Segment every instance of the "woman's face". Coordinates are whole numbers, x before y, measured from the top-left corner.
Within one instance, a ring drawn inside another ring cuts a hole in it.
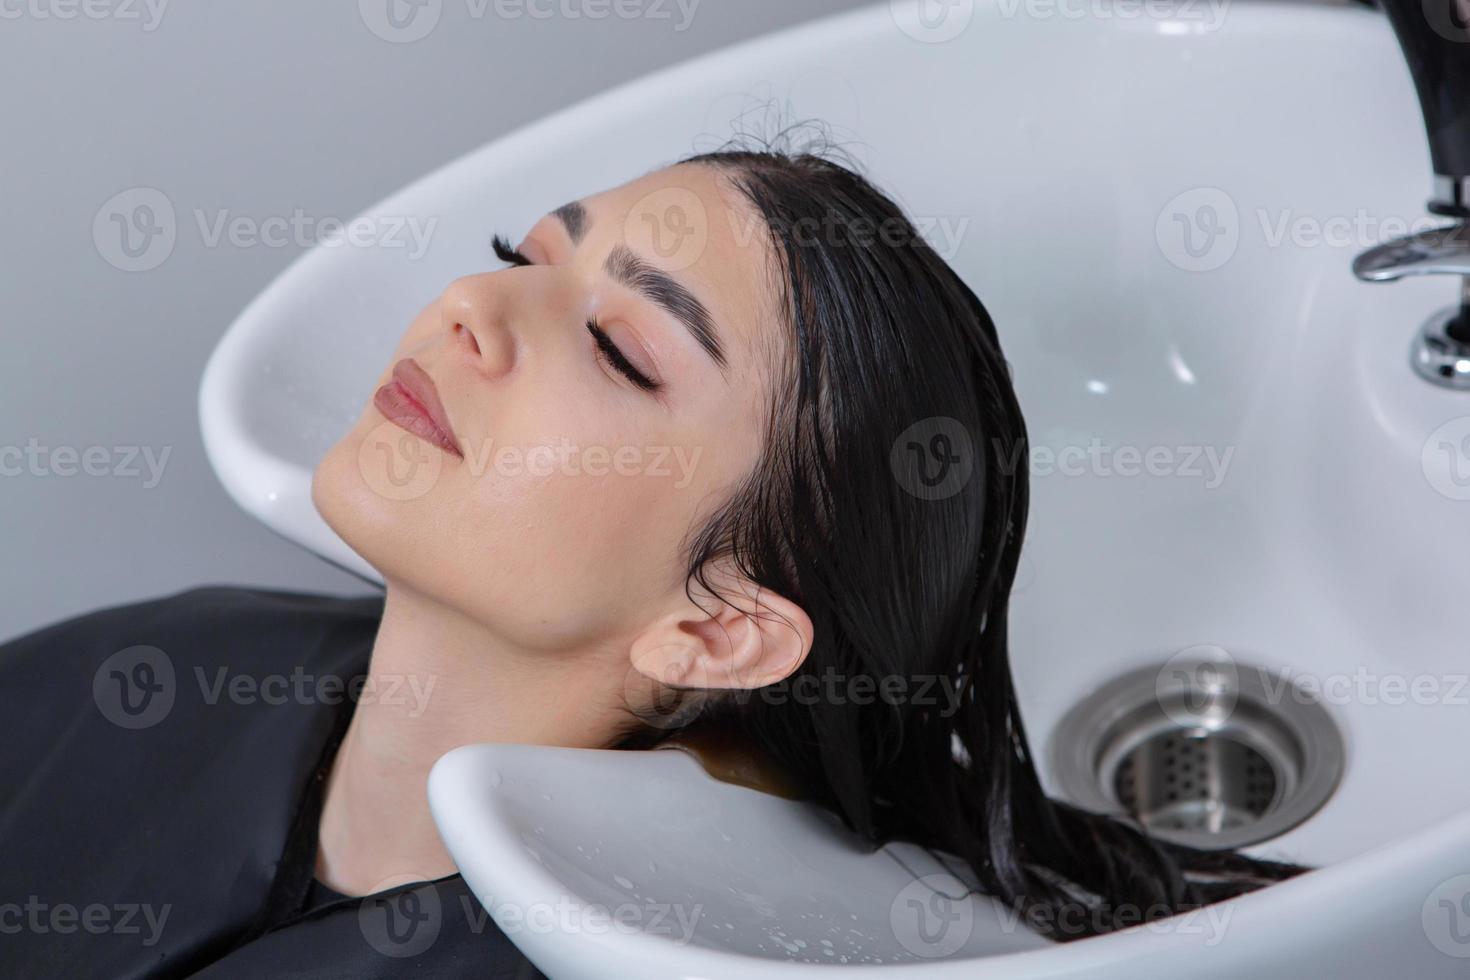
[[[710,167],[687,165],[666,169],[561,208],[537,222],[517,247],[530,263],[453,280],[410,324],[355,427],[327,454],[315,473],[312,498],[326,521],[389,582],[442,602],[522,649],[561,649],[629,641],[653,620],[685,605],[685,541],[753,469],[761,449],[771,393],[771,369],[783,348],[764,227],[738,194]],[[437,392],[446,433],[425,418],[426,382]]]

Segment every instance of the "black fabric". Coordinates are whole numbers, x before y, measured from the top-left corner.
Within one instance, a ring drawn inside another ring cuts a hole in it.
[[[488,916],[459,875],[407,884],[361,899],[337,895],[314,880],[316,829],[326,771],[354,707],[351,679],[363,677],[382,610],[382,598],[351,599],[239,588],[209,587],[90,613],[0,644],[0,956],[2,977],[402,977],[540,977]]]
[[[327,904],[341,900],[348,900],[349,896],[340,893],[314,878],[309,887],[301,909],[302,912],[312,911]]]

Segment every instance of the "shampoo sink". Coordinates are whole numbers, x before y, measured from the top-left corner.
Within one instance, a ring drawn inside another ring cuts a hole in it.
[[[1205,646],[1231,670],[1265,669],[1314,695],[1340,744],[1340,777],[1302,820],[1248,850],[1320,869],[1188,918],[1063,945],[1045,942],[990,899],[936,893],[952,879],[933,857],[901,845],[868,854],[819,810],[712,779],[682,752],[592,752],[522,746],[462,746],[440,760],[429,787],[436,820],[467,880],[502,928],[557,980],[830,976],[987,977],[1451,978],[1470,970],[1470,784],[1459,777],[1470,733],[1463,608],[1470,567],[1470,395],[1422,383],[1403,363],[1411,334],[1445,299],[1433,283],[1408,279],[1387,289],[1354,280],[1351,257],[1420,220],[1429,161],[1411,80],[1383,15],[1351,3],[948,3],[939,22],[896,0],[729,49],[601,95],[477,150],[375,205],[368,214],[436,220],[426,249],[315,248],[267,288],[226,332],[203,377],[199,408],[209,457],[239,505],[288,538],[371,579],[377,576],[321,522],[309,499],[312,467],[359,414],[406,323],[453,278],[492,267],[491,230],[521,233],[549,209],[750,129],[771,104],[820,120],[974,287],[997,322],[1032,438],[1032,514],[1014,598],[1010,639],[1018,696],[1048,790],[1064,796],[1053,741],[1072,708],[1116,679]]]

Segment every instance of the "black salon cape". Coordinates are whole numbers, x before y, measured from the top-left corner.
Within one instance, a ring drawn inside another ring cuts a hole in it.
[[[458,875],[386,890],[366,899],[343,899],[301,912],[312,878],[323,776],[356,702],[343,693],[352,677],[365,672],[383,601],[209,586],[81,616],[0,644],[0,977],[186,977],[536,977],[541,976],[495,925]]]

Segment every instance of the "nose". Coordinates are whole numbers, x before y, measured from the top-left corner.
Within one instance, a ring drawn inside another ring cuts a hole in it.
[[[510,326],[512,311],[517,301],[515,297],[516,285],[506,282],[501,274],[483,274],[464,277],[453,281],[440,296],[441,327],[449,334],[449,343],[463,346],[474,357],[482,372],[490,378],[502,377],[514,369],[519,352],[517,339]]]

